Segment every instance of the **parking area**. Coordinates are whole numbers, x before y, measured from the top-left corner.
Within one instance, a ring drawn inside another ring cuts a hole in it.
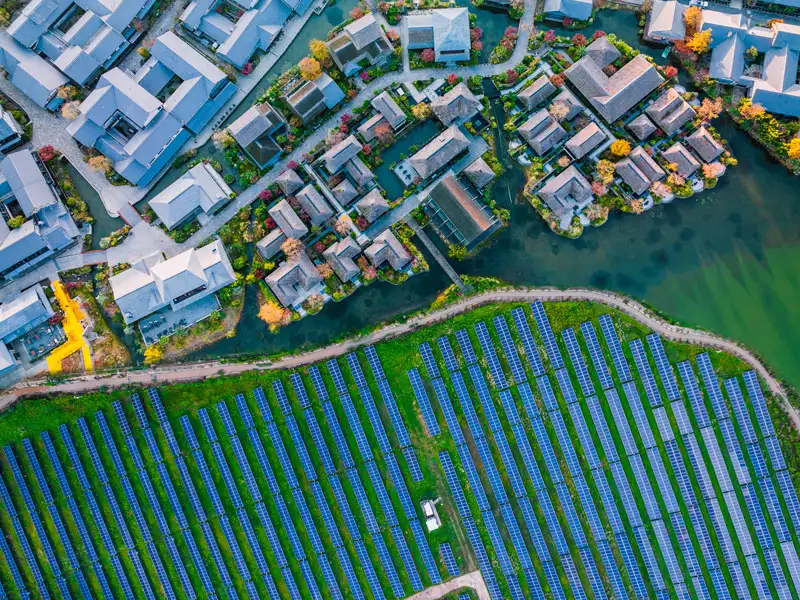
[[[177,311],[166,309],[148,316],[139,322],[139,327],[146,345],[149,346],[154,344],[164,337],[168,337],[178,331],[186,328],[208,317],[210,314],[221,307],[215,295],[211,295]]]
[[[42,358],[55,348],[64,343],[67,338],[63,328],[60,324],[54,324],[44,323],[19,339],[19,343],[20,359],[26,359],[30,362],[34,362]]]

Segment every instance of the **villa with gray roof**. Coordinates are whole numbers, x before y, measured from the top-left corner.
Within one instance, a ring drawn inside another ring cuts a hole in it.
[[[469,89],[465,82],[460,82],[447,93],[439,97],[430,104],[431,109],[436,116],[446,127],[456,122],[461,123],[471,118],[481,110],[482,104]]]
[[[431,190],[429,196],[424,202],[425,211],[440,234],[452,244],[463,245],[469,252],[484,241],[503,225],[500,222],[488,206],[476,200],[469,191],[462,186],[452,174],[447,174]]]
[[[188,250],[166,260],[161,252],[150,255],[132,264],[130,268],[110,277],[109,281],[114,297],[126,324],[131,324],[157,311],[164,309],[177,312],[235,282],[236,277],[221,240],[216,240],[205,246]]]
[[[480,157],[466,167],[463,172],[478,190],[483,190],[496,176],[495,172],[489,164],[481,157]]]
[[[408,49],[414,49],[434,48],[435,62],[449,62],[469,60],[471,45],[468,8],[457,8],[437,9],[413,12],[406,16],[406,23],[408,30]]]
[[[370,65],[375,65],[385,61],[393,52],[392,47],[381,27],[372,14],[367,14],[348,24],[331,40],[327,43],[330,55],[334,62],[345,75],[350,76],[362,70],[361,62],[365,61]]]
[[[591,18],[594,3],[590,0],[545,0],[544,13],[548,19],[561,20],[567,18],[575,20],[585,21]]]
[[[215,54],[239,69],[249,62],[256,51],[267,52],[279,35],[294,10],[298,14],[305,14],[313,0],[302,0],[298,3],[290,0],[245,0],[236,4],[214,0],[192,0],[179,17],[184,30],[196,38],[198,42],[209,47]]]
[[[303,186],[303,181],[295,170],[288,168],[276,177],[276,182],[285,195],[290,195]]]
[[[389,211],[389,205],[387,201],[382,195],[379,188],[375,187],[356,203],[356,207],[360,213],[364,216],[369,223],[372,223],[384,214]]]
[[[676,0],[654,0],[648,21],[647,36],[650,40],[661,42],[669,42],[683,40],[686,36],[686,30],[684,18],[684,13],[689,6]]]
[[[615,170],[630,187],[637,196],[647,192],[652,183],[659,181],[666,176],[665,172],[641,146],[637,146],[629,155],[616,163]]]
[[[283,199],[267,211],[277,225],[288,238],[299,239],[308,234],[308,228],[293,209],[287,200]]]
[[[596,122],[592,121],[567,141],[565,145],[566,149],[574,159],[578,160],[582,158],[597,147],[606,139],[606,135],[600,128]]]
[[[705,163],[710,163],[717,159],[722,153],[724,149],[722,145],[715,139],[705,126],[702,126],[686,138],[686,141],[691,147],[700,157]]]
[[[551,96],[557,91],[556,87],[550,80],[547,74],[544,74],[539,77],[530,85],[525,88],[517,95],[517,99],[524,105],[527,110],[532,110]]]
[[[674,88],[669,88],[662,93],[645,111],[652,121],[656,124],[668,135],[672,135],[696,116],[696,112],[682,97]]]
[[[564,129],[552,116],[546,109],[541,109],[532,115],[518,128],[518,132],[528,144],[539,156],[543,156],[552,149],[562,143],[569,135]]]
[[[361,253],[361,249],[357,243],[349,236],[336,242],[323,251],[323,257],[332,268],[341,281],[346,282],[351,281],[360,274],[360,270],[354,261],[355,257]]]
[[[389,124],[392,128],[396,130],[406,122],[407,118],[406,114],[402,109],[387,91],[383,91],[371,100],[371,105]]]
[[[295,81],[295,85],[290,87],[283,97],[292,113],[298,117],[302,123],[307,124],[325,111],[334,108],[345,98],[345,94],[329,75],[323,72],[317,80],[309,81],[299,79]]]
[[[47,322],[54,315],[54,311],[41,285],[37,283],[32,287],[0,304],[0,373],[4,373],[17,365],[18,361],[14,356],[11,346],[13,342]]]
[[[334,216],[334,211],[319,191],[313,185],[309,184],[296,193],[296,198],[303,210],[308,215],[313,226],[320,226]]]
[[[0,154],[6,154],[11,150],[24,143],[23,136],[23,128],[15,119],[11,112],[0,107]]]
[[[662,155],[667,162],[676,166],[676,172],[683,177],[687,178],[694,174],[700,167],[700,163],[682,143],[677,142],[669,148],[663,151]]]
[[[287,127],[283,116],[268,103],[260,103],[252,106],[228,127],[228,131],[237,142],[259,167],[263,169],[279,160],[282,154],[282,149],[275,139],[287,131]]]
[[[568,79],[589,102],[596,111],[608,122],[614,122],[660,86],[664,80],[653,65],[647,59],[644,54],[637,55],[624,65],[610,77],[603,72],[604,68],[620,58],[621,54],[604,35],[587,46],[586,55],[568,68],[565,72]]]
[[[134,76],[116,67],[102,75],[97,86],[80,105],[80,116],[67,127],[67,131],[82,145],[95,148],[112,161],[115,171],[135,185],[147,186],[163,168],[167,166],[183,144],[195,133],[199,132],[234,94],[236,88],[223,72],[170,31],[157,38],[151,50],[151,56]],[[163,90],[175,90],[162,102],[158,97]],[[173,81],[181,82],[175,88]]]
[[[409,163],[423,180],[434,174],[454,160],[469,148],[470,142],[457,126],[451,126],[410,157]]]
[[[643,141],[650,137],[657,129],[654,123],[650,120],[646,114],[642,113],[626,125],[628,129],[639,141]]]
[[[344,168],[347,173],[359,187],[363,188],[372,181],[374,180],[374,175],[372,172],[360,157],[356,155],[351,159],[345,163]]]
[[[565,107],[566,113],[564,119],[571,121],[584,112],[585,108],[584,106],[568,89],[564,88],[552,101],[550,107],[557,105]]]
[[[80,237],[80,232],[66,208],[59,198],[58,190],[49,173],[36,154],[26,149],[8,154],[0,163],[0,206],[2,213],[0,220],[0,279],[11,280],[48,260],[74,243]],[[18,221],[21,216],[23,223],[13,229],[8,223],[12,218]]]
[[[399,241],[391,230],[388,229],[383,232],[374,238],[373,243],[364,250],[365,255],[375,267],[379,267],[388,262],[393,269],[398,271],[401,270],[411,262],[412,257]]]
[[[160,219],[166,228],[170,230],[195,219],[200,214],[212,215],[218,212],[233,196],[233,192],[229,186],[210,164],[202,162],[192,168],[181,177],[149,201],[149,205]]]
[[[323,280],[317,268],[304,250],[297,257],[283,262],[264,279],[283,307],[297,307],[313,293],[322,291]]]
[[[24,94],[40,107],[55,111],[62,102],[57,96],[59,88],[67,84],[70,80],[51,64],[28,47],[22,45],[3,29],[0,33],[0,67],[5,70],[7,79]]]
[[[93,0],[74,2],[70,0],[31,0],[7,29],[8,34],[25,47],[44,57],[78,86],[85,86],[95,77],[108,68],[128,49],[138,34],[134,22],[144,20],[156,0]]]
[[[593,195],[591,186],[585,177],[575,166],[571,165],[554,177],[547,180],[537,193],[559,220],[575,215],[592,201]]]
[[[337,201],[344,206],[348,205],[357,197],[358,193],[354,186],[348,179],[344,179],[332,189],[332,192]]]
[[[330,174],[334,174],[343,168],[347,162],[356,157],[362,150],[362,145],[355,136],[351,134],[347,138],[333,146],[322,155],[320,159]]]
[[[280,252],[281,252],[283,243],[288,239],[285,233],[280,228],[276,227],[263,238],[255,243],[258,251],[265,260],[269,260]]]
[[[389,125],[381,113],[376,113],[363,123],[357,127],[357,131],[365,142],[370,142],[376,138],[376,129],[382,124]]]

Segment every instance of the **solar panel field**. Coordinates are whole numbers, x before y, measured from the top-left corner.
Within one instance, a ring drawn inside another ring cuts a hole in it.
[[[774,411],[752,370],[719,368],[715,353],[676,347],[603,310],[553,329],[546,305],[486,308],[444,325],[295,372],[257,375],[259,386],[232,380],[230,388],[212,399],[187,401],[187,392],[153,388],[105,403],[103,408],[7,443],[0,457],[0,598],[321,598],[399,599],[479,568],[493,600],[540,598],[771,598],[800,600],[800,505],[770,411]],[[433,499],[442,526],[430,532],[421,503]]]

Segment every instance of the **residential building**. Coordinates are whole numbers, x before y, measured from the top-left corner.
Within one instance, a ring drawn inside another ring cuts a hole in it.
[[[660,86],[664,80],[653,65],[647,59],[644,54],[637,55],[618,70],[610,77],[603,72],[604,68],[620,58],[621,54],[604,35],[587,46],[586,55],[569,67],[565,72],[568,79],[600,115],[608,122],[614,122]]]
[[[268,213],[276,223],[278,227],[288,238],[299,239],[308,234],[308,228],[293,209],[285,198],[276,204],[276,205],[269,209]]]
[[[543,74],[518,94],[517,98],[527,110],[532,110],[538,106],[555,93],[557,90],[556,86],[551,82],[547,74]]]
[[[288,91],[284,94],[284,99],[287,103],[291,112],[297,116],[303,124],[307,124],[325,111],[332,109],[336,106],[345,98],[345,94],[329,75],[323,72],[317,80],[307,81],[300,79],[296,80],[294,86],[290,86]]]
[[[364,216],[369,223],[372,223],[384,214],[389,211],[389,205],[387,201],[382,195],[379,188],[375,187],[356,203],[356,207],[360,213]]]
[[[567,18],[581,21],[585,21],[591,18],[594,3],[590,0],[545,0],[544,15],[549,19],[562,21]]]
[[[356,157],[362,150],[362,145],[355,136],[351,134],[344,140],[336,144],[323,154],[319,160],[323,163],[330,174],[334,174],[343,168],[347,162]]]
[[[489,164],[481,157],[479,158],[466,167],[463,172],[478,190],[483,190],[496,176],[495,172]]]
[[[221,240],[216,240],[205,246],[188,250],[166,260],[161,252],[156,253],[139,260],[128,269],[109,278],[113,295],[126,324],[131,324],[157,311],[166,310],[177,312],[235,282],[236,277]]]
[[[406,22],[408,29],[408,49],[415,49],[434,48],[435,62],[449,62],[469,60],[471,45],[468,8],[447,8],[413,12],[406,17]]]
[[[551,104],[551,108],[557,105],[562,106],[566,109],[566,113],[563,119],[570,121],[574,119],[586,109],[583,105],[568,89],[564,88],[553,100]]]
[[[23,129],[10,112],[0,107],[0,154],[6,154],[11,150],[24,143],[23,136]]]
[[[705,9],[703,13],[702,30],[710,30],[712,34],[710,76],[723,82],[738,84],[749,88],[748,95],[752,102],[762,105],[768,112],[800,118],[800,85],[797,80],[800,52],[800,25],[779,22],[775,19],[769,28],[760,26],[756,20],[742,13],[731,14]],[[745,52],[752,47],[764,54],[760,74],[745,70]]]
[[[436,116],[445,126],[449,126],[454,123],[459,124],[468,120],[478,113],[482,107],[481,102],[477,99],[464,82],[460,82],[449,91],[430,103],[433,112]]]
[[[382,124],[389,125],[381,113],[376,113],[358,127],[357,130],[365,142],[371,142],[376,136],[376,129]]]
[[[648,191],[652,183],[659,181],[665,177],[666,173],[655,161],[641,146],[637,146],[629,155],[616,163],[615,170],[630,187],[636,195],[640,195]]]
[[[392,46],[374,16],[370,13],[346,25],[333,39],[328,42],[328,48],[333,61],[345,75],[350,76],[358,72],[362,69],[361,63],[365,61],[370,65],[375,65],[383,62],[393,54]]]
[[[150,57],[134,76],[116,67],[103,74],[96,87],[80,105],[80,116],[67,127],[67,131],[84,146],[94,147],[112,161],[116,172],[134,185],[147,186],[169,164],[180,148],[193,134],[198,133],[233,95],[236,88],[224,73],[173,33],[169,31],[155,40]]]
[[[293,2],[285,0],[247,0],[237,3],[212,0],[192,0],[180,16],[183,28],[201,43],[208,46],[219,56],[240,70],[252,57],[256,50],[266,52],[280,35],[293,10],[299,14],[304,14],[313,0],[303,0],[295,7]]]
[[[374,180],[374,175],[360,157],[356,155],[345,163],[344,166],[346,172],[361,189]]]
[[[69,79],[51,64],[32,50],[11,37],[7,31],[3,30],[0,34],[0,67],[5,70],[7,79],[24,94],[40,107],[55,110],[62,102],[57,96],[59,88],[67,84]]]
[[[360,270],[354,261],[355,257],[361,252],[361,247],[349,236],[338,241],[330,246],[323,252],[323,256],[327,262],[332,268],[341,281],[346,282],[351,281],[360,274]]]
[[[109,68],[130,46],[141,30],[137,23],[141,23],[154,4],[155,0],[80,1],[60,0],[31,0],[7,29],[8,34],[24,46],[43,56],[65,75],[79,86],[85,86],[103,71]]]
[[[518,128],[518,132],[529,145],[539,156],[543,156],[552,149],[562,143],[568,136],[567,132],[563,128],[552,116],[546,109],[541,109],[532,115]]]
[[[592,201],[593,197],[591,186],[585,177],[575,166],[571,165],[557,175],[548,179],[544,185],[539,189],[538,194],[557,218],[561,221],[565,217],[569,218],[582,210]]]
[[[372,107],[388,122],[392,129],[396,130],[402,126],[407,120],[406,114],[387,91],[383,91],[371,100]]]
[[[668,135],[672,135],[697,115],[694,110],[674,88],[669,88],[662,93],[645,111],[652,121],[656,124]]]
[[[276,139],[287,131],[286,123],[282,115],[268,103],[260,103],[251,107],[228,127],[228,131],[237,142],[259,167],[263,169],[277,162],[280,158],[283,152]]]
[[[297,307],[307,298],[316,292],[321,292],[323,280],[317,268],[304,250],[297,257],[283,262],[264,279],[281,304],[286,307]]]
[[[581,159],[598,146],[606,139],[606,135],[601,129],[596,122],[593,121],[582,129],[566,142],[565,147],[572,157],[577,160]]]
[[[285,195],[290,195],[292,194],[303,186],[303,181],[295,170],[288,168],[276,177],[276,182]]]
[[[344,206],[348,205],[357,197],[358,193],[352,183],[347,179],[343,179],[340,183],[333,187],[332,192],[339,203]]]
[[[283,243],[288,239],[285,233],[279,228],[277,227],[272,230],[263,238],[256,243],[256,248],[264,259],[268,260],[279,253],[282,249]]]
[[[9,154],[0,163],[0,209],[2,213],[0,220],[0,279],[10,280],[51,258],[74,243],[80,237],[80,232],[61,200],[56,185],[36,154],[28,150],[20,150]],[[19,225],[13,228],[9,223]]]
[[[699,162],[682,143],[677,142],[669,148],[663,151],[662,155],[668,163],[675,165],[675,171],[684,178],[687,178],[694,174],[700,167]]]
[[[201,214],[212,215],[219,211],[234,195],[233,191],[209,163],[201,162],[190,169],[181,177],[149,201],[149,205],[161,220],[165,227],[170,230],[195,219]]]
[[[448,174],[433,187],[423,205],[432,222],[443,237],[453,244],[463,245],[469,252],[484,241],[502,225],[488,206],[476,200],[456,179],[452,174]]]
[[[686,33],[684,14],[689,5],[683,4],[677,0],[654,0],[648,21],[647,32],[647,38],[653,41],[667,43],[685,39]]]
[[[451,126],[442,133],[438,135],[425,146],[410,157],[409,162],[423,180],[428,178],[468,150],[470,142],[457,126]]]
[[[5,372],[16,366],[17,361],[9,347],[14,341],[43,324],[54,315],[54,311],[41,286],[38,282],[32,287],[0,304],[0,374]]]
[[[395,270],[400,270],[407,266],[411,261],[412,257],[399,241],[389,228],[374,238],[373,243],[363,251],[365,255],[375,267],[379,267],[388,262],[391,267]]]
[[[313,226],[321,226],[334,216],[334,212],[332,208],[314,185],[309,184],[296,193],[296,198],[304,212],[309,215],[310,221]]]
[[[702,126],[686,138],[686,141],[702,160],[707,163],[711,163],[721,155],[724,150],[723,146],[712,136],[705,126]]]
[[[642,113],[626,125],[628,129],[639,141],[643,141],[649,138],[657,129],[654,123],[650,120],[646,114]]]

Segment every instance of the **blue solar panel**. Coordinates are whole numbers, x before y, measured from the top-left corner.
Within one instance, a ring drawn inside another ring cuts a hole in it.
[[[581,473],[577,473],[573,475],[573,484],[575,488],[591,531],[596,540],[606,540],[606,535],[601,522],[591,493],[585,479]]]
[[[536,436],[542,456],[543,455],[551,480],[554,484],[561,483],[563,478],[559,464],[554,452],[543,423],[540,417],[536,417],[531,420],[532,428]]]
[[[568,489],[565,483],[561,482],[555,484],[556,493],[559,498],[561,505],[575,543],[578,548],[585,548],[589,546],[583,530]]]
[[[140,428],[145,429],[149,427],[148,419],[142,402],[139,394],[135,393],[130,396],[130,398],[134,411],[134,413]]]
[[[615,447],[614,440],[609,430],[600,404],[597,398],[593,396],[586,399],[586,403],[590,413],[590,420],[593,424],[598,435],[607,461],[611,463],[618,462],[619,458]]]
[[[557,410],[550,414],[550,419],[553,426],[567,466],[573,476],[582,473],[582,468],[567,430],[566,425],[562,416]]]
[[[475,501],[480,512],[490,510],[491,506],[486,495],[477,470],[469,451],[466,446],[459,446],[457,451],[463,467]]]
[[[455,355],[448,339],[446,336],[441,336],[436,340],[448,371],[453,372],[459,370],[459,365]]]
[[[522,342],[525,354],[532,369],[534,376],[540,376],[544,374],[545,370],[537,349],[536,344],[527,321],[527,318],[522,308],[517,308],[512,311],[512,317],[519,335]]]
[[[317,481],[318,477],[314,465],[307,450],[304,439],[296,420],[293,415],[286,416],[285,425],[289,432],[293,444],[293,448],[301,463],[301,466],[309,482]]]
[[[775,529],[777,537],[779,542],[786,542],[791,540],[791,535],[785,518],[782,511],[779,499],[772,482],[771,479],[760,479],[759,483],[769,515]]]
[[[771,436],[764,439],[764,443],[766,447],[768,456],[774,471],[784,470],[787,468],[779,441],[776,436]]]
[[[730,379],[725,380],[724,384],[729,398],[745,444],[753,444],[757,442],[758,438],[754,429],[752,423],[743,395],[736,379],[731,377]]]
[[[502,479],[494,461],[492,453],[486,438],[481,438],[476,440],[476,446],[494,494],[498,504],[505,504],[509,502],[507,494],[503,486]]]
[[[456,331],[455,336],[466,365],[476,364],[478,360],[467,332],[464,328]]]
[[[295,373],[290,374],[290,381],[300,404],[301,408],[305,409],[311,407],[311,402],[302,379],[299,373],[295,372]]]
[[[659,519],[652,522],[652,527],[667,568],[670,580],[674,584],[682,583],[684,581],[680,566],[673,550],[667,529],[663,521]]]
[[[555,374],[563,397],[567,404],[572,404],[578,401],[577,395],[576,395],[566,368],[563,368],[556,371]]]
[[[364,432],[354,405],[348,394],[340,396],[342,406],[344,407],[347,420],[354,435],[358,448],[363,460],[368,461],[374,458],[371,447]]]
[[[514,380],[517,384],[524,382],[527,378],[524,368],[518,354],[507,323],[503,315],[498,315],[492,319],[504,353],[512,373]]]
[[[401,598],[405,596],[405,593],[392,561],[391,555],[380,533],[372,537],[380,562],[383,566],[389,580],[393,593],[396,598]]]
[[[491,339],[488,329],[484,322],[477,322],[474,326],[483,353],[486,358],[490,375],[495,386],[499,389],[504,389],[508,387],[508,383],[493,345]]]
[[[352,468],[355,464],[337,417],[334,407],[330,401],[325,401],[322,406],[328,428],[333,437],[340,459],[346,468]]]
[[[443,561],[450,577],[455,577],[460,574],[460,570],[450,544],[446,542],[442,542],[439,547],[442,558]]]
[[[320,401],[325,401],[329,399],[329,396],[321,374],[318,367],[316,365],[312,365],[309,369],[309,374],[311,378],[314,389],[317,396]]]
[[[490,431],[502,431],[502,424],[498,416],[486,382],[480,369],[477,365],[470,365],[468,369],[472,381],[482,406]],[[454,386],[459,393],[460,398],[470,399],[462,377],[460,373],[454,373],[452,376]]]
[[[536,301],[530,305],[535,320],[546,349],[551,364],[554,369],[558,369],[564,366],[562,358],[554,335],[552,330],[543,305],[541,301]]]
[[[596,598],[602,599],[606,599],[607,597],[602,581],[595,562],[590,550],[587,546],[578,550],[584,565],[584,567],[594,594]]]
[[[384,600],[385,596],[382,587],[371,558],[362,539],[355,539],[352,543],[368,584],[370,591],[377,600]]]
[[[727,417],[723,420],[718,421],[721,432],[732,464],[738,481],[741,484],[750,482],[750,477],[746,461],[743,453],[738,441],[732,422]]]
[[[698,428],[702,429],[710,426],[711,424],[698,383],[689,361],[684,361],[677,364],[680,375],[689,398],[691,407],[698,424]]]
[[[518,391],[522,400],[524,409],[529,418],[540,414],[538,406],[536,403],[534,396],[528,383],[524,383],[517,386]]]
[[[647,449],[655,446],[656,444],[650,425],[640,399],[635,383],[631,382],[626,382],[623,386],[623,390],[625,394],[629,407],[633,415],[643,446]],[[622,411],[621,405],[612,405],[612,411]],[[615,412],[615,418],[617,417]]]
[[[545,485],[535,461],[534,454],[528,440],[526,431],[522,424],[517,424],[512,427],[516,442],[521,455],[529,477],[535,490],[540,491],[544,490]]]
[[[613,388],[614,383],[604,357],[594,328],[591,322],[585,322],[580,325],[582,334],[586,343],[595,372],[603,390]],[[612,340],[608,340],[609,333],[605,332],[607,327],[603,327],[611,352],[615,364],[620,378],[623,382],[630,379],[630,374],[620,346],[612,325],[608,323]],[[580,357],[582,363],[583,359],[579,352],[578,346],[576,342],[574,347]],[[592,395],[593,391],[585,395]],[[601,316],[601,326],[603,320]],[[627,374],[627,379],[623,374]]]
[[[414,450],[412,447],[408,447],[401,450],[405,459],[412,478],[412,481],[416,483],[423,481],[424,477]]]
[[[451,402],[444,382],[440,379],[435,379],[432,382],[436,395],[446,422],[455,443],[459,446],[466,444],[461,428]]]
[[[756,374],[752,371],[748,371],[744,373],[744,379],[746,388],[756,415],[756,419],[763,437],[769,437],[775,435],[774,427]]]
[[[562,331],[562,338],[565,342],[570,360],[575,370],[583,395],[586,396],[594,395],[595,391],[588,369],[580,349],[577,339],[573,330],[569,328]]]
[[[371,393],[368,388],[359,388],[358,392],[361,399],[362,405],[366,411],[372,430],[376,437],[381,454],[388,454],[392,452],[392,448],[382,422],[378,413]]]
[[[664,442],[669,442],[675,440],[675,436],[668,416],[664,407],[660,406],[653,410],[653,416],[656,423],[656,430],[660,432],[661,437]]]
[[[708,427],[701,430],[701,435],[703,439],[711,461],[711,465],[721,489],[723,493],[733,489],[724,459],[720,450],[719,445],[712,429]]]
[[[435,360],[430,345],[426,342],[424,342],[419,345],[419,349],[423,362],[428,374],[429,379],[439,378],[441,375]]]
[[[558,403],[547,375],[536,378],[537,385],[543,400],[544,407],[547,412],[551,412],[558,409]]]
[[[696,356],[696,361],[700,369],[701,375],[715,415],[718,420],[727,419],[727,407],[722,396],[717,378],[707,354],[704,353]]]
[[[335,359],[330,359],[326,364],[333,380],[336,391],[339,395],[345,394],[349,391],[344,381],[341,370],[338,363]]]
[[[596,449],[581,408],[578,403],[570,404],[568,408],[574,428],[577,434],[590,470],[600,468],[602,464],[597,453]]]
[[[629,345],[634,358],[635,364],[643,385],[649,402],[652,407],[660,406],[662,403],[662,399],[646,354],[643,343],[639,339],[631,340]]]
[[[657,334],[653,333],[647,336],[647,341],[654,359],[663,385],[667,393],[667,396],[670,401],[674,401],[680,399],[680,394],[672,367],[669,363],[660,338]]]
[[[467,536],[470,541],[480,569],[488,588],[492,600],[502,600],[503,597],[496,579],[491,562],[488,557],[479,532],[474,520],[470,517],[463,520]]]
[[[788,471],[780,471],[775,474],[780,490],[784,498],[795,532],[800,532],[800,502],[797,497],[791,478]]]
[[[373,487],[373,490],[377,496],[382,509],[385,515],[387,523],[392,527],[398,525],[398,520],[384,483],[381,476],[380,471],[374,461],[369,461],[365,465]]]
[[[732,522],[737,540],[737,544],[741,546],[743,554],[746,556],[755,555],[755,549],[748,528],[747,524],[735,493],[732,491],[723,493],[723,499],[725,503]]]
[[[355,382],[357,388],[367,388],[368,385],[355,352],[347,354],[346,361]]]
[[[679,507],[670,483],[667,472],[657,448],[652,448],[647,451],[651,466],[657,482],[657,484],[669,514],[675,513],[679,511]]]
[[[424,588],[415,564],[412,557],[406,541],[403,535],[402,529],[398,526],[392,526],[389,533],[391,533],[405,570],[412,587],[416,591],[420,591]]]
[[[380,380],[378,383],[379,390],[383,399],[386,410],[389,416],[399,443],[399,448],[405,448],[411,446],[411,441],[396,402],[390,386],[386,380]]]
[[[280,380],[274,380],[272,383],[273,392],[277,399],[279,408],[282,414],[287,415],[292,414],[292,409],[290,401]]]
[[[422,415],[429,433],[433,436],[440,434],[440,428],[423,383],[417,369],[412,369],[406,372]]]
[[[376,350],[372,345],[365,347],[364,351],[371,369],[376,380],[377,381],[385,380],[386,377]]]
[[[623,383],[632,380],[631,373],[618,338],[610,315],[604,314],[599,317],[599,322],[619,378]],[[581,329],[602,387],[607,389],[613,386],[613,382],[602,354],[593,325],[589,322],[581,323]]]
[[[612,413],[615,425],[624,447],[626,455],[630,456],[638,453],[638,449],[634,438],[627,421],[627,417],[621,403],[616,389],[605,390],[606,400]]]

